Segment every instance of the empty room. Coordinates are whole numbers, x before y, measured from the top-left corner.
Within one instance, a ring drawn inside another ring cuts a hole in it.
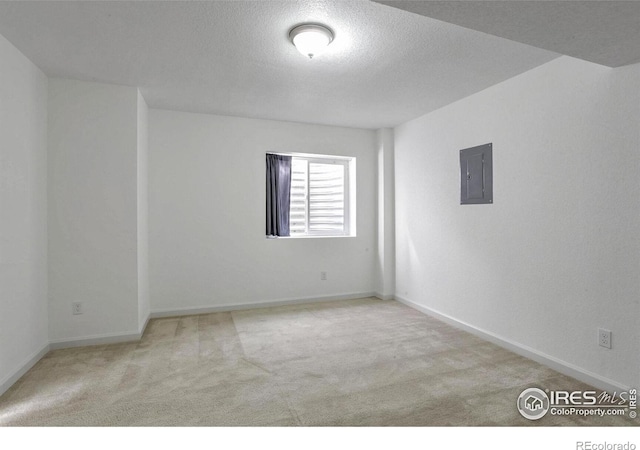
[[[483,1],[1,1],[0,10],[0,427],[26,426],[388,427],[617,427],[638,425],[636,393],[640,376],[640,2],[611,1]]]

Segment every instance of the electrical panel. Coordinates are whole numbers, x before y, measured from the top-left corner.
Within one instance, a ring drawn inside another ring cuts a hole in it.
[[[460,151],[461,191],[461,204],[489,204],[493,203],[492,170],[492,143],[482,145],[461,150]]]

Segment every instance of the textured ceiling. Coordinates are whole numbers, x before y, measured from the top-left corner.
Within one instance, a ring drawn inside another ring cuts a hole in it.
[[[0,5],[0,32],[49,76],[138,86],[150,107],[218,114],[368,128],[394,126],[457,100],[551,60],[557,54],[368,1],[288,1],[170,2],[118,1],[114,2],[2,1]],[[308,21],[324,23],[335,31],[335,40],[324,54],[310,60],[299,54],[286,38],[293,25]]]
[[[390,6],[497,36],[604,65],[614,67],[640,62],[640,1],[455,1],[385,1],[373,0]]]

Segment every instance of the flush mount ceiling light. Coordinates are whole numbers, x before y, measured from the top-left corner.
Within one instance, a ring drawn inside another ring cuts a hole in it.
[[[289,37],[292,42],[300,53],[310,58],[310,59],[324,51],[331,42],[334,36],[332,31],[328,28],[324,26],[316,24],[302,24],[291,29],[289,33]]]

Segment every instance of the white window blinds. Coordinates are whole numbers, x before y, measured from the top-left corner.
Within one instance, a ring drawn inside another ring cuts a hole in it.
[[[290,235],[306,233],[308,228],[308,216],[307,212],[308,208],[308,163],[305,159],[292,158],[292,173],[291,186],[290,209]]]
[[[309,158],[294,156],[292,162],[291,196],[290,211],[290,227],[291,235],[344,235],[349,234],[348,181],[349,172],[348,167],[348,161],[340,159]]]

